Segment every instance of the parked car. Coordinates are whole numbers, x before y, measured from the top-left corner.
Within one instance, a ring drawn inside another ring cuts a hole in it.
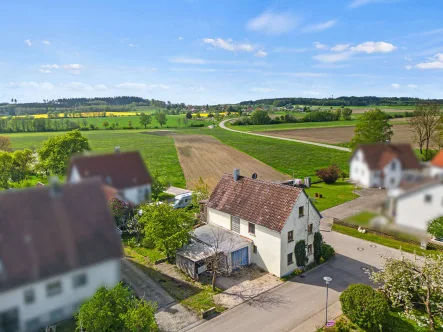
[[[177,209],[178,208],[183,208],[187,206],[191,203],[192,199],[192,193],[185,193],[176,196],[173,203],[173,207]]]

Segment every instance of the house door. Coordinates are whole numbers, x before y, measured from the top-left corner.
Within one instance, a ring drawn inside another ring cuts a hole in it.
[[[232,266],[233,270],[238,268],[242,266],[245,266],[249,264],[248,259],[248,247],[244,247],[244,248],[238,250],[231,253],[232,259]]]

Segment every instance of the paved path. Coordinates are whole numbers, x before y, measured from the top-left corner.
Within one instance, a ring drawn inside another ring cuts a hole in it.
[[[219,126],[224,129],[227,130],[234,132],[251,135],[258,136],[266,137],[269,138],[282,140],[289,141],[306,144],[314,145],[327,148],[339,150],[349,152],[352,150],[348,148],[332,145],[326,144],[307,141],[288,138],[283,137],[279,137],[268,135],[250,132],[246,132],[237,130],[235,130],[226,126],[225,123],[229,121],[236,120],[234,119],[228,119],[220,122]]]
[[[156,302],[158,306],[158,310],[155,316],[161,332],[177,332],[199,321],[199,318],[191,311],[182,305],[178,303],[162,288],[158,285],[147,275],[126,259],[122,259],[122,276],[125,283],[129,284],[139,297],[149,301]]]
[[[356,195],[359,195],[360,197],[350,201],[320,212],[324,218],[333,218],[344,219],[346,218],[364,211],[379,212],[380,208],[386,200],[386,190],[382,189],[371,188],[369,189],[363,189],[355,191]]]
[[[336,258],[313,270],[306,273],[304,278],[298,277],[278,287],[234,308],[219,316],[191,330],[216,332],[237,331],[314,331],[325,322],[325,284],[322,277],[327,276],[332,278],[329,290],[329,304],[328,308],[329,320],[341,314],[339,299],[340,293],[352,283],[371,283],[366,270],[376,270],[382,268],[384,263],[383,255],[399,257],[401,253],[397,250],[373,244],[373,243],[334,232],[323,232],[324,239],[336,249]]]

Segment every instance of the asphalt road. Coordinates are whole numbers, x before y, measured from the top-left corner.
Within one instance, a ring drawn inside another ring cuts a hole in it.
[[[378,245],[374,247],[373,243],[334,232],[323,232],[324,240],[335,248],[337,253],[334,259],[315,269],[306,273],[304,277],[298,277],[248,302],[242,304],[213,319],[198,326],[190,331],[208,331],[215,332],[238,331],[313,331],[325,322],[325,312],[326,288],[322,277],[327,276],[332,278],[329,290],[329,320],[340,314],[339,295],[350,283],[364,283],[371,284],[367,271],[376,270],[382,268],[384,262],[383,255],[399,257],[400,253],[396,250]]]
[[[252,132],[247,132],[235,130],[226,126],[225,123],[229,121],[236,120],[234,119],[228,119],[220,122],[219,126],[224,129],[227,130],[234,132],[251,135],[257,136],[261,136],[274,139],[289,141],[306,144],[314,145],[318,146],[337,150],[350,152],[352,150],[348,148],[332,145],[321,143],[307,141],[288,138],[282,137],[273,136],[269,135],[256,133]]]

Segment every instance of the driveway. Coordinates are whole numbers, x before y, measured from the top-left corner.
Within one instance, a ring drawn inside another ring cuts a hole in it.
[[[122,259],[121,263],[122,275],[124,282],[129,285],[134,290],[138,297],[142,298],[147,301],[156,302],[158,306],[158,310],[155,317],[161,331],[170,332],[174,332],[179,331],[190,325],[196,323],[199,319],[194,313],[182,305],[176,302],[165,290],[155,283],[152,279],[126,259]]]
[[[321,266],[280,286],[232,309],[209,321],[196,327],[191,331],[208,331],[215,332],[238,331],[314,331],[325,322],[325,284],[322,277],[327,276],[332,278],[329,290],[329,304],[328,308],[329,320],[341,314],[339,299],[340,294],[350,283],[364,283],[371,284],[366,270],[376,270],[383,267],[384,260],[381,256],[385,255],[399,257],[399,251],[359,239],[354,238],[335,232],[323,232],[324,240],[333,246],[337,253],[335,258]]]
[[[263,134],[256,133],[252,132],[246,132],[237,130],[227,127],[226,127],[225,123],[231,121],[236,120],[234,119],[228,119],[220,122],[219,125],[222,128],[226,130],[243,134],[245,134],[257,136],[261,136],[274,139],[289,141],[306,144],[314,145],[327,148],[338,150],[342,151],[351,152],[351,149],[344,147],[343,147],[332,145],[321,143],[307,141],[294,139],[290,138],[280,137]]]
[[[363,188],[354,192],[361,197],[359,197],[353,200],[320,212],[324,218],[331,218],[344,219],[346,218],[364,211],[378,212],[380,208],[383,204],[386,199],[386,190],[382,189],[374,188]]]

